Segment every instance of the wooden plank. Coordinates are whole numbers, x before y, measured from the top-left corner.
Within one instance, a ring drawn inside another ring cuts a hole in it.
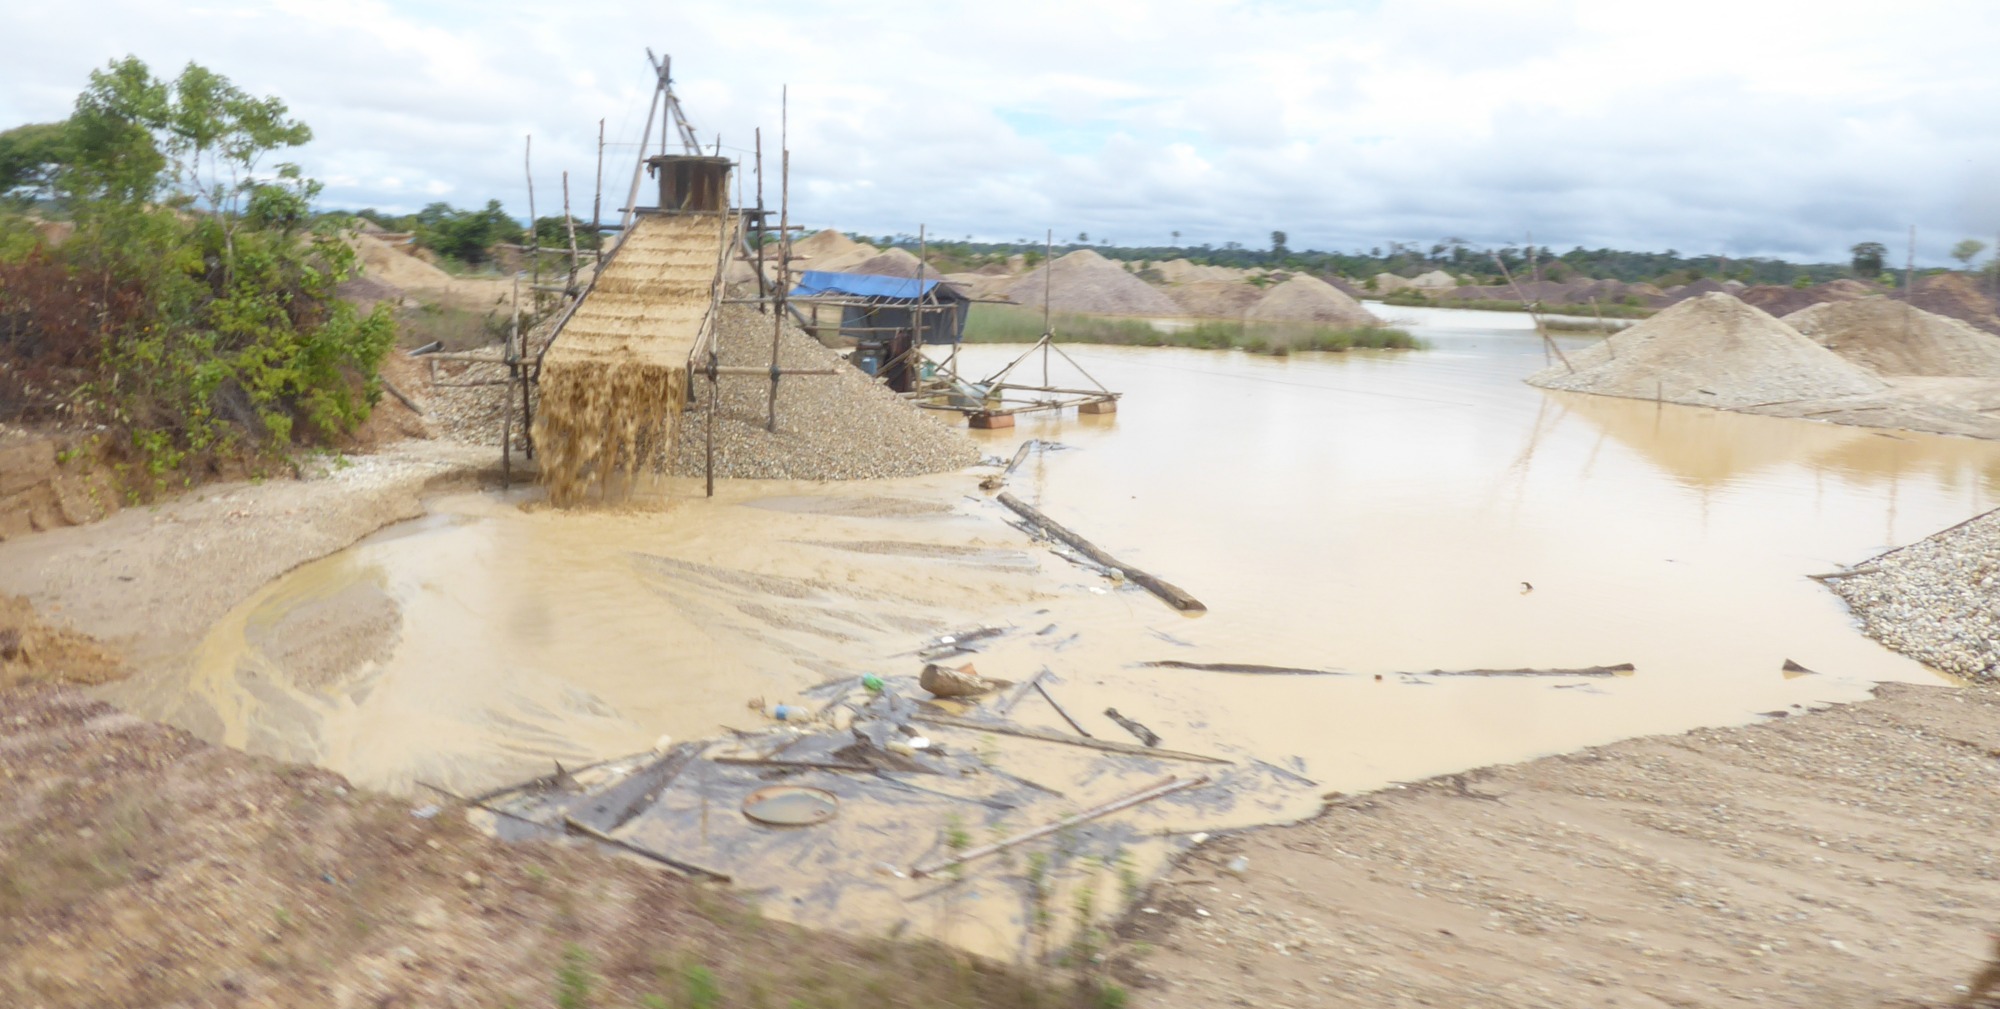
[[[910,719],[923,724],[974,731],[989,732],[1093,749],[1126,755],[1228,765],[1233,761],[1223,758],[1163,748],[1151,748],[1109,740],[1075,737],[1048,730],[1010,723],[989,723],[933,712],[919,712]]]
[[[1101,565],[1119,571],[1129,580],[1141,586],[1183,612],[1205,612],[1207,607],[1185,591],[1143,570],[1119,561],[1080,535],[1068,529],[1005,491],[996,496],[999,502]]]

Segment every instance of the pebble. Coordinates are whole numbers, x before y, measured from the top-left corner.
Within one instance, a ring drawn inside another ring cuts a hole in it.
[[[1846,600],[1871,638],[1943,672],[1989,683],[2000,679],[2000,511],[1881,556],[1865,565],[1871,572],[1828,580],[1827,585]]]

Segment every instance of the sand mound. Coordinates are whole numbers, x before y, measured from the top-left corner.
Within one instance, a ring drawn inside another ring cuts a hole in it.
[[[365,291],[378,300],[389,300],[402,294],[470,310],[485,311],[506,303],[512,296],[511,280],[458,278],[403,250],[409,246],[388,242],[368,234],[357,234],[350,239],[362,263],[361,279],[371,281]]]
[[[935,420],[930,412],[914,407],[787,322],[780,338],[779,364],[788,368],[839,367],[831,376],[786,376],[779,381],[776,433],[765,431],[770,383],[766,376],[723,376],[717,379],[719,407],[715,432],[717,476],[736,478],[811,480],[867,479],[952,471],[978,462],[980,450],[966,435]],[[724,305],[717,348],[721,365],[760,367],[770,364],[772,318],[751,305]],[[683,475],[704,475],[708,382],[697,374],[691,392],[695,402],[685,414],[672,470]]]
[[[1153,268],[1167,284],[1221,283],[1241,281],[1246,275],[1245,271],[1233,268],[1195,264],[1184,258],[1154,264]]]
[[[1996,303],[1969,278],[1960,274],[1944,274],[1918,280],[1912,302],[1922,310],[1962,321],[1990,333],[2000,334],[2000,312],[1996,312]]]
[[[1737,295],[1741,300],[1782,318],[1821,303],[1850,301],[1879,294],[1866,286],[1850,281],[1839,281],[1800,289],[1787,286],[1765,285],[1752,286]]]
[[[1927,376],[2000,378],[2000,338],[1962,322],[1883,297],[1816,305],[1783,317],[1782,321],[1846,359],[1884,376]]]
[[[1247,310],[1245,318],[1256,321],[1288,321],[1311,322],[1346,328],[1380,325],[1381,320],[1366,310],[1357,302],[1326,282],[1300,273],[1268,289],[1258,301]]]
[[[958,289],[974,300],[1006,300],[1008,287],[1013,283],[1013,278],[1005,275],[996,275],[979,272],[945,274],[943,278],[947,284]],[[931,276],[937,275],[932,271]]]
[[[1416,287],[1428,290],[1447,290],[1458,286],[1458,281],[1451,275],[1441,270],[1434,270],[1412,278],[1411,284]]]
[[[794,271],[809,270],[832,272],[853,272],[851,268],[880,254],[881,250],[871,245],[855,241],[832,229],[824,229],[792,244],[792,251],[795,259],[791,266]]]
[[[839,271],[854,274],[871,275],[915,279],[919,274],[920,262],[914,254],[900,248],[891,248]],[[936,278],[941,275],[933,268],[923,266],[922,271],[926,277]]]
[[[1812,341],[1785,323],[1727,294],[1711,293],[1682,302],[1593,346],[1568,354],[1574,374],[1560,362],[1528,379],[1531,384],[1547,388],[1644,399],[1660,398],[1670,402],[1729,409],[1796,400],[1822,399],[1878,393],[1888,388],[1880,379]]]
[[[1183,312],[1172,299],[1092,250],[1082,249],[1063,256],[1032,271],[1008,287],[1008,295],[1019,304],[1040,307],[1044,304],[1045,277],[1051,281],[1047,301],[1051,311],[1090,314],[1156,316],[1177,316]]]
[[[1390,273],[1385,272],[1377,274],[1374,278],[1375,283],[1375,292],[1382,294],[1386,294],[1410,288],[1415,286],[1409,279]]]
[[[1228,319],[1239,319],[1264,296],[1264,290],[1253,285],[1238,281],[1200,281],[1167,287],[1164,292],[1179,306],[1182,313],[1191,316]]]

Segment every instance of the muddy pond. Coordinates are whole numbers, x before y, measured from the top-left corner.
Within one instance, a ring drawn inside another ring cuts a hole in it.
[[[426,519],[390,529],[271,585],[213,629],[182,684],[146,692],[161,715],[255,751],[320,763],[371,786],[422,796],[419,780],[465,792],[674,741],[771,728],[769,704],[825,698],[816,685],[918,673],[923,643],[971,627],[1005,628],[960,658],[985,675],[1024,684],[1046,666],[1050,692],[1096,736],[1132,739],[1100,713],[1111,707],[1157,731],[1166,746],[1265,769],[1224,798],[1154,803],[1124,815],[1104,873],[1146,874],[1195,832],[1310,816],[1322,797],[1648,734],[1733,723],[1865,696],[1874,681],[1938,682],[1938,675],[1861,637],[1841,602],[1810,579],[1975,515],[2000,497],[2000,448],[1987,443],[1541,391],[1522,384],[1546,353],[1522,314],[1379,308],[1428,342],[1427,351],[1255,356],[1239,352],[1075,347],[1066,350],[1124,399],[1116,416],[1027,416],[1013,431],[973,432],[993,457],[1040,438],[1008,489],[1107,550],[1184,588],[1209,607],[1195,618],[1063,558],[1018,530],[969,473],[846,485],[727,483],[711,501],[683,481],[617,510],[561,514],[526,494],[445,496]],[[783,917],[877,931],[915,925],[987,952],[1018,950],[1033,908],[1006,879],[959,882],[950,912],[911,910],[932,891],[895,874],[955,830],[979,842],[1142,787],[1162,773],[1048,745],[972,737],[947,740],[1067,794],[1035,805],[910,804],[890,818],[848,795],[837,820],[773,838],[826,830],[843,851],[757,848],[767,836],[701,797],[699,841],[673,840],[694,861],[723,865]],[[1622,665],[1635,670],[1613,677],[1435,676],[1432,671]],[[1252,675],[1147,664],[1296,666],[1340,675]],[[962,352],[968,373],[997,368],[1020,349],[981,345]],[[1068,732],[1051,708],[1030,697],[1012,713],[1021,722]]]

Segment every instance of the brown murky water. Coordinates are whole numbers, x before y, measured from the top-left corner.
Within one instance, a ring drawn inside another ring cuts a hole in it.
[[[183,696],[235,745],[321,763],[371,786],[408,790],[420,779],[467,792],[570,764],[769,722],[751,702],[796,701],[815,683],[867,673],[914,675],[921,640],[979,624],[1014,627],[968,656],[982,674],[1023,682],[1046,665],[1062,704],[1105,738],[1128,738],[1099,713],[1113,705],[1180,748],[1263,768],[1255,792],[1156,804],[1118,818],[1121,833],[1093,835],[1146,873],[1181,842],[1157,836],[1295,818],[1314,811],[1320,795],[1863,696],[1876,680],[1936,681],[1935,674],[1862,638],[1839,601],[1807,579],[1991,508],[2000,480],[2000,445],[1537,391],[1518,382],[1544,360],[1523,316],[1391,309],[1434,345],[1428,352],[1255,357],[1237,353],[1079,348],[1070,353],[1125,397],[1118,416],[1028,418],[1013,432],[979,432],[995,456],[1034,436],[1063,446],[1030,455],[1009,488],[1110,551],[1200,596],[1210,612],[1192,619],[1032,544],[965,474],[862,485],[728,484],[709,502],[682,484],[627,512],[564,513],[490,495],[443,498],[431,518],[380,535],[272,585],[214,629]],[[1182,767],[1132,766],[1052,745],[938,731],[945,743],[992,753],[1010,772],[1064,789],[1066,796],[1006,811],[931,798],[882,809],[846,794],[836,823],[768,836],[703,791],[699,842],[656,822],[637,830],[701,863],[723,865],[786,917],[873,931],[906,923],[992,953],[1024,948],[1022,862],[940,888],[893,875],[956,828],[980,841],[1114,797]],[[354,646],[348,669],[299,669],[269,644],[280,622],[340,634],[354,598],[394,600],[402,622],[354,621],[354,633],[383,635],[382,649]],[[1397,674],[1438,669],[1593,666],[1629,662],[1637,672],[1616,679],[1438,678]],[[1352,676],[1258,676],[1141,666],[1157,660],[1305,665]],[[1030,696],[1013,713],[1022,722],[1064,729],[1056,714]],[[1011,358],[1008,348],[977,347],[967,358]],[[1817,673],[1784,675],[1787,658]],[[831,853],[810,831],[841,838]]]

